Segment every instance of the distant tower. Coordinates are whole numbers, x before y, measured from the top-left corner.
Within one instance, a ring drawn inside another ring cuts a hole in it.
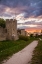
[[[6,22],[7,34],[7,39],[10,40],[17,40],[18,39],[17,34],[17,20],[15,19],[9,19],[11,20],[7,19]]]

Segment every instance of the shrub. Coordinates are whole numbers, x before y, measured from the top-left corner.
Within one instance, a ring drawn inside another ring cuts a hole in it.
[[[19,35],[19,40],[29,41],[28,40],[28,36]]]

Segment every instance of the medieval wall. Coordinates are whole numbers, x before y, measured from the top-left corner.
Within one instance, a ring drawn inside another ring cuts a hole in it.
[[[6,40],[6,29],[1,27],[0,28],[0,41]]]
[[[17,30],[17,20],[16,19],[12,20],[14,19],[7,19],[6,22],[6,28],[4,28],[0,27],[0,41],[8,39],[6,40],[17,40],[18,39]]]

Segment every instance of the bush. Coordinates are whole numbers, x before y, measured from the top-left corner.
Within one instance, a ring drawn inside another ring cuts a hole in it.
[[[28,40],[28,36],[19,35],[19,40],[29,41]]]

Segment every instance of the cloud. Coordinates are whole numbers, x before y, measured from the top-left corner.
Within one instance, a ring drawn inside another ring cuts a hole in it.
[[[18,25],[23,27],[24,26],[28,28],[30,27],[31,28],[37,28],[42,29],[42,16],[37,16],[39,17],[36,17],[32,18],[34,17],[26,18],[25,17],[25,22],[23,23],[18,23]],[[20,28],[20,27],[19,26],[19,28]]]
[[[13,8],[2,5],[0,5],[0,16],[11,17],[15,15],[16,14],[17,15],[25,12],[22,10],[26,10],[27,8],[27,6],[18,7],[20,6]]]
[[[38,25],[36,26],[42,28],[42,0],[0,0],[0,17],[9,17],[7,18],[15,17],[15,15],[18,21],[19,24],[20,22],[20,26],[22,22],[22,28],[23,26],[23,25],[27,28],[31,26],[25,26],[28,25],[32,25],[30,24],[34,25]]]
[[[14,10],[14,9],[19,12],[17,13],[26,12],[27,14],[25,15],[25,17],[30,17],[31,16],[34,15],[34,16],[39,16],[42,15],[42,0],[0,0],[0,5],[4,11],[5,6],[11,8],[11,12],[9,11],[11,15]],[[1,6],[2,4],[4,7]],[[18,8],[16,9],[16,8]],[[0,12],[1,13],[1,11]],[[12,10],[13,10],[13,11]],[[3,11],[2,11],[3,12]],[[3,14],[4,14],[4,13]],[[13,13],[14,14],[14,13]],[[0,15],[1,16],[1,15]]]

